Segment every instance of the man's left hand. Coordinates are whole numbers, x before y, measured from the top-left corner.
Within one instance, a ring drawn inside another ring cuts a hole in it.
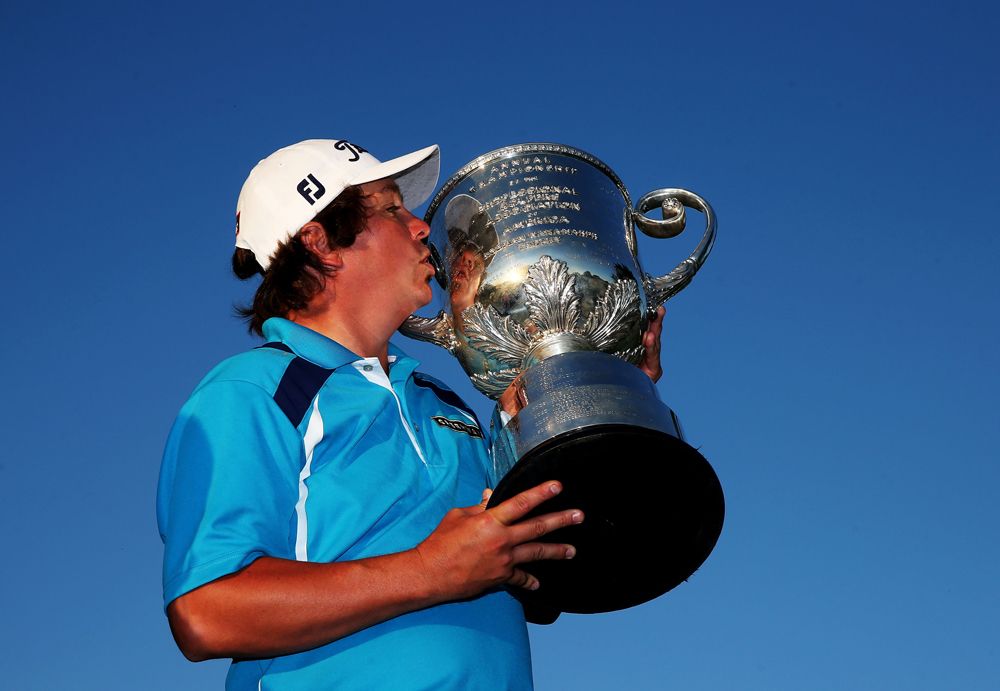
[[[661,305],[657,310],[655,316],[650,321],[642,341],[645,351],[643,359],[639,364],[639,368],[648,375],[654,383],[660,379],[663,372],[660,360],[661,335],[665,310]]]

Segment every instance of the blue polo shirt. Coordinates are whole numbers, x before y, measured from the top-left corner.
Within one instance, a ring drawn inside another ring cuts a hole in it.
[[[478,504],[483,488],[492,485],[486,443],[475,416],[456,395],[435,380],[414,371],[417,363],[390,345],[390,370],[387,377],[376,358],[361,358],[323,335],[283,319],[269,319],[263,326],[269,345],[232,357],[207,374],[182,409],[170,433],[162,463],[157,504],[158,523],[165,548],[163,581],[165,605],[184,593],[247,566],[260,556],[318,562],[361,559],[410,549],[429,535],[450,508]],[[406,614],[312,650],[272,659],[235,662],[228,675],[226,689],[531,689],[530,659],[522,606],[501,589],[467,601],[454,602]]]

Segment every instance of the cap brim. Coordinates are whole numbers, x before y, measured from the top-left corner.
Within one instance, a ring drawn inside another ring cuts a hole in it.
[[[350,184],[356,185],[386,178],[393,178],[399,187],[406,206],[412,209],[427,201],[433,193],[438,181],[440,168],[440,154],[438,145],[433,145],[409,154],[387,161],[366,169],[361,174],[350,180]]]

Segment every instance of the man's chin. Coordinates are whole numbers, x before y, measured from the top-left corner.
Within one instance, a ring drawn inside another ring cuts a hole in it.
[[[425,294],[418,298],[419,304],[417,309],[425,307],[430,303],[433,297],[433,292],[429,282],[426,286],[426,290]]]

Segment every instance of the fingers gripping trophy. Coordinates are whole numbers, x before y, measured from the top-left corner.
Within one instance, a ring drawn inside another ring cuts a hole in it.
[[[545,540],[575,544],[578,553],[572,561],[530,563],[526,568],[541,581],[539,590],[520,594],[526,605],[582,613],[618,610],[656,598],[689,577],[711,553],[721,531],[724,514],[723,490],[709,462],[685,440],[676,414],[660,400],[652,381],[634,365],[643,358],[642,335],[659,306],[688,285],[711,251],[717,226],[711,206],[696,194],[682,189],[660,189],[643,196],[634,207],[620,178],[603,162],[581,150],[546,142],[507,146],[472,160],[448,180],[430,203],[425,219],[431,227],[430,244],[447,309],[432,318],[411,316],[400,331],[444,347],[457,357],[478,390],[493,399],[513,397],[521,404],[515,415],[494,414],[492,455],[497,483],[490,506],[541,482],[557,478],[565,490],[545,510],[579,507],[587,520],[548,535]],[[657,278],[646,273],[637,260],[636,229],[656,238],[673,238],[685,229],[685,207],[703,212],[707,228],[693,253],[670,272]],[[645,214],[661,208],[663,220],[654,220]]]

